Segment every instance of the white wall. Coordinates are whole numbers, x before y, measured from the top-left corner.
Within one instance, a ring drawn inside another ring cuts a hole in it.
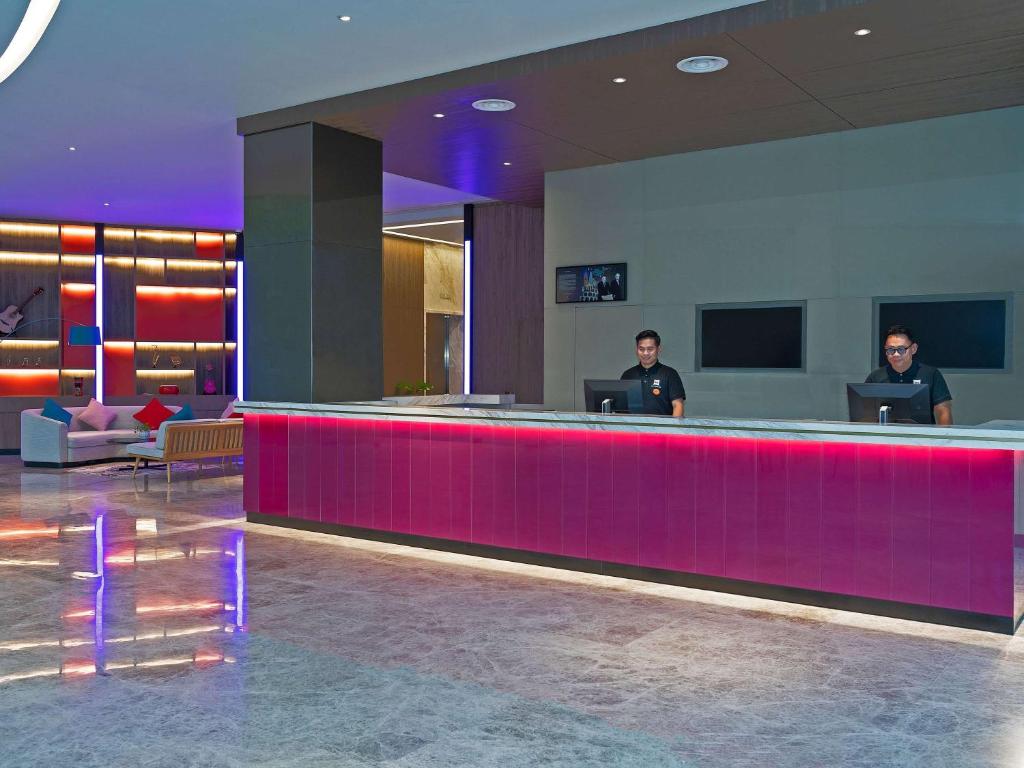
[[[545,403],[558,408],[582,408],[582,379],[617,376],[633,363],[634,333],[650,326],[663,336],[663,361],[681,370],[688,396],[688,416],[748,416],[845,419],[845,382],[862,381],[877,359],[872,336],[872,297],[1008,291],[1014,293],[1013,369],[1008,373],[947,375],[959,424],[1024,415],[1024,107],[902,124],[547,174],[545,192]],[[807,299],[807,373],[695,373],[695,305],[705,303],[787,300]],[[628,261],[628,302],[616,306],[554,304],[555,267],[605,261]]]

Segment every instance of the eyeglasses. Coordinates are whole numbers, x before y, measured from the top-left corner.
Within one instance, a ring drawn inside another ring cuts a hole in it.
[[[885,355],[889,357],[898,356],[902,356],[908,352],[910,348],[905,346],[900,346],[896,347],[885,347],[884,350]]]

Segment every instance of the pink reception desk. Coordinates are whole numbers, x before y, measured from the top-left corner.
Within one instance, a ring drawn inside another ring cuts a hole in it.
[[[1024,431],[988,428],[852,424],[828,422],[682,419],[518,410],[494,406],[418,405],[387,403],[305,404],[246,402],[236,408],[245,414],[244,510],[252,521],[877,614],[1011,633],[1021,620],[1023,596],[1015,581],[1015,514],[1020,487]]]

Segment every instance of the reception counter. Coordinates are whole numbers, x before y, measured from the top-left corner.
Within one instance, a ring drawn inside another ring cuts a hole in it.
[[[770,420],[694,419],[573,413],[486,404],[486,396],[468,402],[413,399],[403,402],[320,404],[244,402],[235,409],[245,414],[244,510],[251,521],[878,614],[1012,633],[1021,619],[1024,595],[1015,584],[1015,518],[1021,486],[1024,431],[996,427],[941,427]]]

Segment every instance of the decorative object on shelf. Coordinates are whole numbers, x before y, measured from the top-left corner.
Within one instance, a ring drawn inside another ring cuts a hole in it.
[[[78,397],[82,397],[84,394],[84,381],[83,377],[77,376],[73,378],[73,392],[74,396]]]
[[[158,386],[158,393],[168,395],[175,395],[179,394],[179,389],[178,385],[170,384],[162,384]]]
[[[203,393],[207,395],[212,395],[217,393],[217,388],[213,376],[214,367],[211,363],[207,363],[205,366],[206,375],[203,387]]]
[[[34,366],[35,367],[37,368],[42,367],[42,358],[37,356]]]
[[[172,368],[177,369],[181,367],[182,363],[182,359],[180,355],[171,353],[169,358]]]
[[[160,358],[160,354],[159,349],[157,345],[153,345],[151,348],[151,367],[155,369],[159,362]]]
[[[35,297],[44,292],[44,288],[40,286],[35,289],[32,294],[19,305],[10,305],[2,312],[0,312],[0,332],[6,335],[12,334],[17,326],[24,316],[22,311],[29,302]]]
[[[421,381],[415,385],[416,392],[421,393],[424,397],[435,387],[426,381]]]
[[[24,368],[30,367],[29,366],[29,359],[26,355],[22,360],[19,367]]]

